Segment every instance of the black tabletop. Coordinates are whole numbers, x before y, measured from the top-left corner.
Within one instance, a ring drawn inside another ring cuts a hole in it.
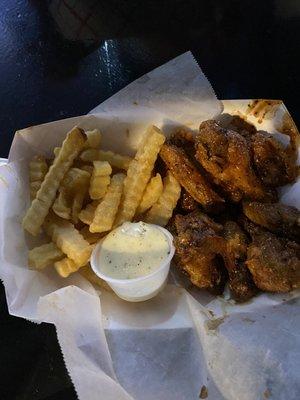
[[[7,157],[14,132],[25,127],[54,120],[84,114],[138,77],[187,50],[191,50],[221,99],[252,98],[282,99],[299,126],[300,120],[299,96],[300,82],[299,74],[300,66],[299,50],[300,6],[297,0],[231,1],[218,0],[212,1],[189,0],[146,1],[44,0],[0,0],[0,157]],[[65,368],[57,341],[54,327],[46,324],[37,325],[8,315],[3,286],[0,292],[0,400],[42,400],[77,399]]]

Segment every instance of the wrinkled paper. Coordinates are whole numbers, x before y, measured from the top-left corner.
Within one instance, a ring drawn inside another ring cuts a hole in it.
[[[21,220],[29,204],[28,163],[35,153],[50,156],[54,147],[60,145],[67,131],[75,125],[88,129],[99,128],[103,135],[103,148],[133,155],[148,124],[157,124],[167,134],[173,126],[186,125],[195,131],[201,121],[214,117],[222,111],[224,105],[218,101],[209,83],[189,51],[140,78],[100,105],[88,115],[54,122],[25,129],[16,133],[11,149],[8,164],[0,167],[0,277],[4,284],[10,314],[36,322],[54,323],[66,366],[80,400],[128,400],[187,400],[198,399],[205,386],[208,399],[217,400],[298,399],[300,392],[300,336],[299,294],[296,292],[284,295],[261,294],[247,304],[239,305],[197,290],[187,291],[174,280],[155,298],[143,303],[127,303],[109,292],[97,290],[77,272],[66,279],[60,278],[51,267],[41,272],[27,269],[27,250],[45,239],[33,239],[21,229]],[[282,190],[282,202],[299,206],[299,182]],[[261,123],[260,128],[279,135],[274,121],[288,111],[281,104],[274,117]],[[225,110],[245,112],[248,101],[224,101]]]

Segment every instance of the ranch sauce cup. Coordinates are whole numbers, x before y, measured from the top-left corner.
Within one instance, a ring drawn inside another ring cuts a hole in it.
[[[142,222],[135,223],[125,222],[123,225],[110,232],[95,248],[91,257],[91,266],[96,275],[105,280],[118,296],[125,300],[135,302],[147,300],[155,296],[165,284],[168,274],[171,260],[175,251],[173,244],[173,237],[167,230],[159,226]]]

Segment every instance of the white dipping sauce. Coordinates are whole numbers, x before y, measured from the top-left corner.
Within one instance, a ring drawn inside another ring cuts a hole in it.
[[[121,226],[109,233],[105,238],[101,244],[101,249],[98,262],[102,273],[112,278],[119,279],[132,279],[148,275],[157,270],[170,253],[169,243],[167,238],[162,231],[152,225],[147,224],[143,222],[135,223],[126,222]]]

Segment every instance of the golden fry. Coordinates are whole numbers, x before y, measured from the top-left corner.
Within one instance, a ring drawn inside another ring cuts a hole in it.
[[[64,253],[52,242],[36,247],[29,251],[28,256],[28,263],[29,267],[39,270],[44,269],[46,266],[50,265],[64,257]]]
[[[53,204],[52,208],[56,215],[57,215],[62,218],[66,219],[70,219],[71,217],[71,213],[70,200],[67,194],[67,192],[65,188],[61,188],[59,193]]]
[[[47,173],[37,194],[30,207],[27,211],[23,220],[23,228],[34,236],[38,234],[48,212],[55,199],[56,193],[65,174],[69,169],[73,161],[84,146],[85,140],[84,132],[75,126],[68,134],[62,145],[60,152]]]
[[[68,277],[71,273],[73,273],[77,271],[82,267],[79,265],[73,260],[67,257],[66,257],[61,260],[54,263],[54,266],[57,272],[60,276],[64,278]]]
[[[111,151],[109,151],[99,150],[99,160],[109,162],[111,166],[120,169],[127,170],[132,159],[131,157],[118,154]]]
[[[43,180],[48,170],[48,166],[46,161],[44,157],[42,156],[36,156],[30,161],[29,166],[29,178],[30,182],[40,181],[44,181]]]
[[[168,175],[164,178],[164,183],[163,192],[157,202],[151,208],[147,213],[145,218],[145,222],[156,224],[161,226],[165,226],[168,222],[172,215],[174,209],[180,196],[181,189],[180,185],[168,170]]]
[[[88,162],[99,161],[99,150],[93,148],[89,148],[81,152],[80,157],[79,155],[80,160],[84,162]]]
[[[110,175],[112,171],[112,169],[110,165],[107,161],[94,161],[93,164],[94,164],[94,168],[91,179],[90,184],[89,193],[90,197],[94,200],[101,199],[105,194],[107,190],[107,188],[110,182]]]
[[[135,158],[131,162],[128,169],[126,178],[124,182],[124,193],[120,208],[116,219],[115,226],[120,225],[126,221],[131,221],[134,216],[138,206],[142,198],[143,193],[150,178],[156,160],[161,147],[165,141],[165,137],[157,127],[151,126],[148,130],[144,139],[137,151]]]
[[[163,186],[162,179],[159,173],[157,173],[155,177],[152,177],[146,188],[142,198],[142,200],[137,210],[137,215],[143,214],[145,212],[150,208],[157,202],[163,191]]]
[[[85,190],[81,190],[76,193],[73,199],[71,211],[71,219],[74,224],[76,224],[78,223],[79,215],[83,205],[87,191]]]
[[[84,239],[77,229],[74,226],[74,225],[67,221],[59,218],[54,215],[49,215],[46,219],[44,225],[45,231],[62,251],[70,258],[76,262],[76,264],[83,266],[87,263],[91,254],[92,249],[88,242]]]
[[[85,162],[102,161],[108,161],[111,166],[120,169],[128,170],[129,164],[132,159],[131,157],[118,154],[111,151],[107,151],[94,149],[93,148],[91,149],[87,149],[83,151],[80,155],[80,159]]]
[[[124,174],[119,173],[114,175],[111,180],[111,183],[106,194],[103,199],[98,206],[95,212],[94,218],[92,223],[90,226],[90,232],[103,232],[108,231],[112,228],[118,209],[120,202],[123,189],[123,185],[125,178]]]
[[[70,169],[66,174],[62,182],[62,186],[66,188],[71,194],[72,195],[76,194],[77,191],[82,189],[83,186],[87,187],[89,183],[90,177],[90,173],[86,171],[79,168],[70,168]]]
[[[95,211],[99,203],[99,201],[93,201],[93,202],[88,204],[85,209],[82,209],[78,216],[81,221],[86,224],[89,225],[91,224],[94,218]]]
[[[42,182],[40,181],[36,181],[34,182],[30,182],[30,199],[33,200],[35,198],[38,191],[40,187]]]
[[[97,129],[93,129],[95,130],[87,131],[85,132],[87,137],[87,141],[85,145],[85,148],[92,148],[97,149],[100,147],[101,139],[101,132]]]
[[[30,162],[29,166],[29,170],[30,192],[30,197],[32,201],[35,198],[37,193],[48,170],[48,166],[46,161],[44,157],[42,156],[35,156]]]

